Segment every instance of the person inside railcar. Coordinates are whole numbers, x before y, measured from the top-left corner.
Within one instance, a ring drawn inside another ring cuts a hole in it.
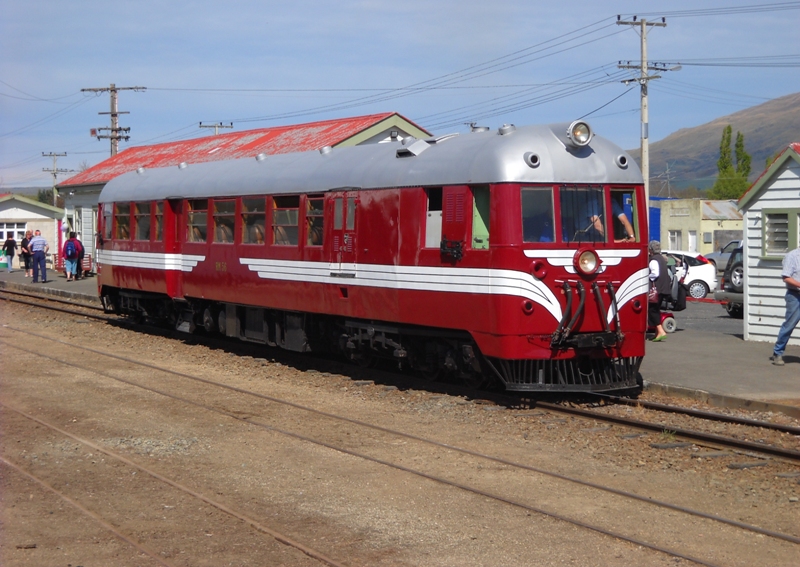
[[[562,236],[565,242],[601,242],[605,240],[604,208],[603,204],[604,194],[601,188],[568,188],[564,187],[559,190],[561,210]]]
[[[554,238],[552,190],[548,188],[522,188],[522,210],[523,242],[553,242]]]
[[[614,240],[615,243],[635,241],[636,234],[633,226],[625,210],[625,203],[632,199],[632,194],[620,191],[612,191],[611,193]]]

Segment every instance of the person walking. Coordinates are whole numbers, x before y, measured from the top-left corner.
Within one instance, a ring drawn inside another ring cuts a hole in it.
[[[8,273],[13,273],[12,265],[14,256],[15,256],[17,245],[16,241],[13,237],[13,232],[9,232],[6,241],[4,242],[3,249],[5,253],[7,261],[7,269]]]
[[[661,246],[659,241],[653,240],[649,242],[648,248],[650,259],[649,265],[650,273],[649,277],[651,288],[654,288],[655,300],[649,300],[648,305],[648,323],[650,327],[655,327],[657,332],[656,337],[653,338],[653,342],[660,342],[666,339],[667,335],[661,323],[661,311],[660,307],[665,297],[669,297],[671,293],[671,283],[666,259],[661,253]]]
[[[76,233],[73,231],[69,233],[69,238],[64,244],[62,251],[62,254],[65,261],[65,267],[66,281],[69,282],[77,279],[78,269],[78,264],[81,253],[82,246],[80,242],[76,237]]]
[[[785,298],[786,308],[785,319],[779,331],[771,359],[773,365],[784,366],[783,356],[787,344],[794,330],[800,322],[800,245],[787,254],[783,259],[781,276],[787,288]]]
[[[25,235],[20,244],[20,248],[21,256],[20,264],[21,269],[24,261],[25,277],[32,277],[32,253],[30,250],[29,243],[33,236],[33,231],[27,230]]]
[[[39,283],[39,272],[42,276],[41,283],[46,283],[46,255],[49,250],[49,246],[45,238],[41,234],[41,230],[36,230],[34,236],[29,243],[29,247],[33,255],[33,283]]]

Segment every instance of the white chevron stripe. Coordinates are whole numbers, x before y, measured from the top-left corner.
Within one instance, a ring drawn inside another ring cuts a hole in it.
[[[190,272],[200,262],[204,260],[206,256],[193,255],[154,253],[108,250],[98,250],[98,261],[102,264],[125,267],[134,267],[146,269],[167,270],[176,270]]]

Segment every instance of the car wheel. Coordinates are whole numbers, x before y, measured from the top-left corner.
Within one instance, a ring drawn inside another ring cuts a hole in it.
[[[697,299],[702,299],[706,297],[709,291],[708,287],[703,281],[697,280],[692,282],[688,285],[689,289],[689,294],[692,298]]]
[[[730,317],[737,318],[743,318],[743,306],[740,304],[730,302],[726,304],[725,308]]]
[[[731,267],[730,278],[730,282],[735,292],[741,293],[743,289],[743,267],[742,263],[738,263]]]
[[[662,322],[662,326],[666,333],[673,333],[677,329],[677,325],[676,320],[672,317],[666,317]]]

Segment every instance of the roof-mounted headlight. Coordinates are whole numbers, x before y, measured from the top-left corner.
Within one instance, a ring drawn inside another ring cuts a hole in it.
[[[570,144],[575,147],[582,147],[588,145],[594,135],[588,123],[581,121],[573,121],[570,125],[567,131],[567,138]]]

